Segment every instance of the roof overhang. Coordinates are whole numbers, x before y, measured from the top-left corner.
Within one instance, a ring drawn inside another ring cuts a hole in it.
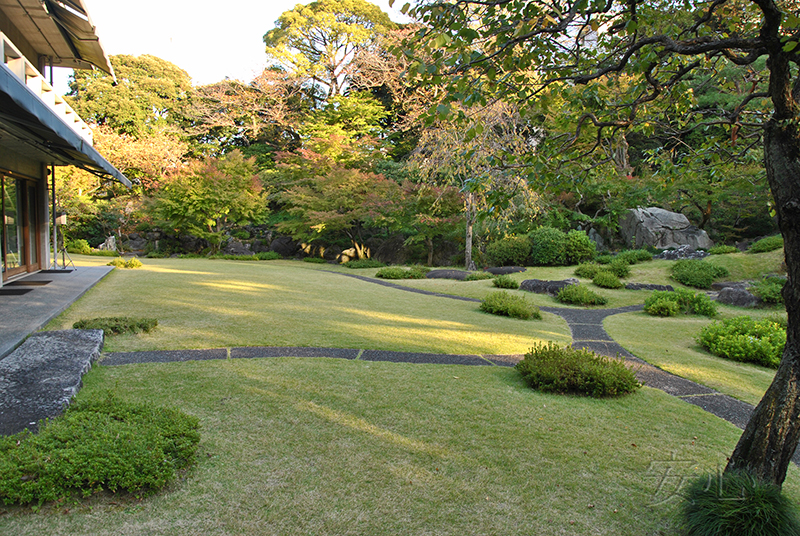
[[[52,110],[4,64],[0,63],[0,147],[52,165],[73,165],[96,174],[113,178],[130,188],[132,183],[118,170],[100,155],[90,143],[71,128]]]
[[[0,0],[0,11],[4,12],[14,26],[19,29],[39,55],[50,58],[54,66],[81,69],[98,68],[113,76],[113,68],[100,42],[83,0]]]

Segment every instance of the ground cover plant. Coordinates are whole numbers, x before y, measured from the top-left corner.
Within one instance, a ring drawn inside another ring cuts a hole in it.
[[[85,497],[100,491],[124,491],[135,494],[150,493],[162,488],[174,480],[178,471],[194,463],[199,440],[198,419],[176,410],[159,407],[150,403],[135,404],[122,401],[109,393],[93,399],[83,398],[80,402],[69,407],[62,416],[49,421],[34,435],[27,432],[0,438],[0,499],[6,504],[42,503],[68,498],[75,492]]]
[[[100,318],[83,319],[74,323],[72,327],[75,329],[98,329],[103,330],[105,335],[130,333],[135,334],[142,332],[149,332],[159,325],[157,319],[151,318],[113,317],[102,317]]]
[[[726,268],[701,260],[691,259],[693,260],[679,260],[675,262],[672,268],[672,277],[677,281],[685,285],[696,288],[703,289],[711,288],[711,284],[719,278],[730,275],[730,273]]]
[[[700,315],[709,317],[713,317],[717,315],[717,305],[706,294],[698,292],[694,292],[688,289],[678,289],[674,291],[654,291],[645,301],[644,311],[649,314],[655,316],[675,316],[679,313]]]
[[[386,264],[377,260],[368,258],[369,259],[358,259],[347,261],[341,265],[352,269],[375,268],[381,268],[386,266]]]
[[[375,277],[386,279],[423,279],[430,270],[429,268],[418,266],[413,266],[409,268],[406,268],[398,266],[391,266],[389,267],[382,268],[375,273]]]
[[[710,474],[692,480],[685,492],[686,499],[681,510],[683,526],[687,536],[720,536],[725,535],[750,536],[800,536],[800,520],[796,506],[776,485],[762,482],[742,470],[726,474]]]
[[[112,384],[119,398],[132,402],[152,401],[179,409],[200,419],[202,435],[197,465],[163,492],[141,500],[96,496],[83,504],[46,504],[38,512],[16,507],[0,508],[0,534],[34,535],[233,534],[289,535],[354,533],[381,535],[430,533],[468,535],[505,534],[632,536],[676,533],[680,487],[661,485],[667,470],[682,478],[714,471],[737,441],[740,430],[664,393],[643,387],[633,396],[599,399],[542,393],[529,388],[517,370],[505,367],[440,366],[325,359],[267,358],[106,367],[96,365],[87,375],[79,399],[93,396]],[[800,499],[800,472],[793,466],[783,489],[792,500]],[[675,467],[674,459],[694,462]]]
[[[525,319],[541,319],[541,314],[539,308],[522,296],[514,294],[510,294],[504,291],[493,292],[486,296],[480,305],[480,310],[491,314],[507,316],[514,318]]]
[[[697,338],[698,343],[714,355],[732,360],[752,363],[771,368],[777,368],[786,342],[786,328],[769,319],[755,320],[748,316],[741,316],[714,323],[702,329]]]
[[[516,366],[526,381],[532,388],[545,392],[581,394],[599,398],[604,397],[630,394],[639,389],[640,385],[633,372],[624,365],[622,360],[598,355],[586,349],[576,349],[569,346],[561,347],[550,342],[533,347]]]
[[[784,244],[782,235],[778,234],[760,239],[751,245],[752,246],[748,249],[748,253],[762,253],[777,250],[783,248]]]
[[[577,305],[604,305],[608,303],[608,299],[594,292],[584,285],[571,285],[564,288],[557,294],[557,300],[562,303]]]
[[[304,256],[303,261],[309,263],[326,264],[327,262],[324,258],[316,257],[305,257]]]

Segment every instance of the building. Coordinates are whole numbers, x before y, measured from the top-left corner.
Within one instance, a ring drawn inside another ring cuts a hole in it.
[[[0,0],[0,158],[0,176],[2,239],[0,250],[2,270],[2,282],[25,273],[46,269],[51,261],[51,241],[49,223],[53,221],[52,198],[52,180],[54,166],[73,165],[102,176],[111,177],[129,186],[129,180],[101,156],[92,145],[92,131],[53,88],[41,73],[49,72],[51,83],[53,68],[99,69],[113,75],[113,68],[99,41],[83,0]]]

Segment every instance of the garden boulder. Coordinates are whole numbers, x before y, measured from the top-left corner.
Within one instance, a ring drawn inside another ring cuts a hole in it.
[[[579,284],[579,280],[575,278],[569,278],[564,280],[542,280],[534,279],[521,281],[520,290],[522,290],[539,294],[547,294],[555,296],[565,287]]]
[[[506,274],[525,272],[527,268],[516,266],[505,266],[501,267],[494,267],[486,268],[484,271],[493,275],[508,275]]]
[[[717,299],[719,303],[736,306],[750,308],[758,306],[760,302],[759,298],[744,288],[736,286],[729,286],[720,290]]]
[[[686,244],[696,249],[709,249],[714,245],[706,232],[690,224],[689,220],[683,214],[672,212],[655,207],[630,209],[620,220],[620,232],[624,243],[636,248],[650,246],[660,249],[677,248]]]

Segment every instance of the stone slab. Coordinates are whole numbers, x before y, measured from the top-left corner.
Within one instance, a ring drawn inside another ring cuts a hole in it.
[[[9,435],[20,432],[27,428],[36,432],[38,422],[43,419],[55,417],[61,413],[81,387],[82,378],[99,355],[103,345],[103,330],[65,330],[36,333],[32,335],[20,346],[0,361],[0,434]]]

